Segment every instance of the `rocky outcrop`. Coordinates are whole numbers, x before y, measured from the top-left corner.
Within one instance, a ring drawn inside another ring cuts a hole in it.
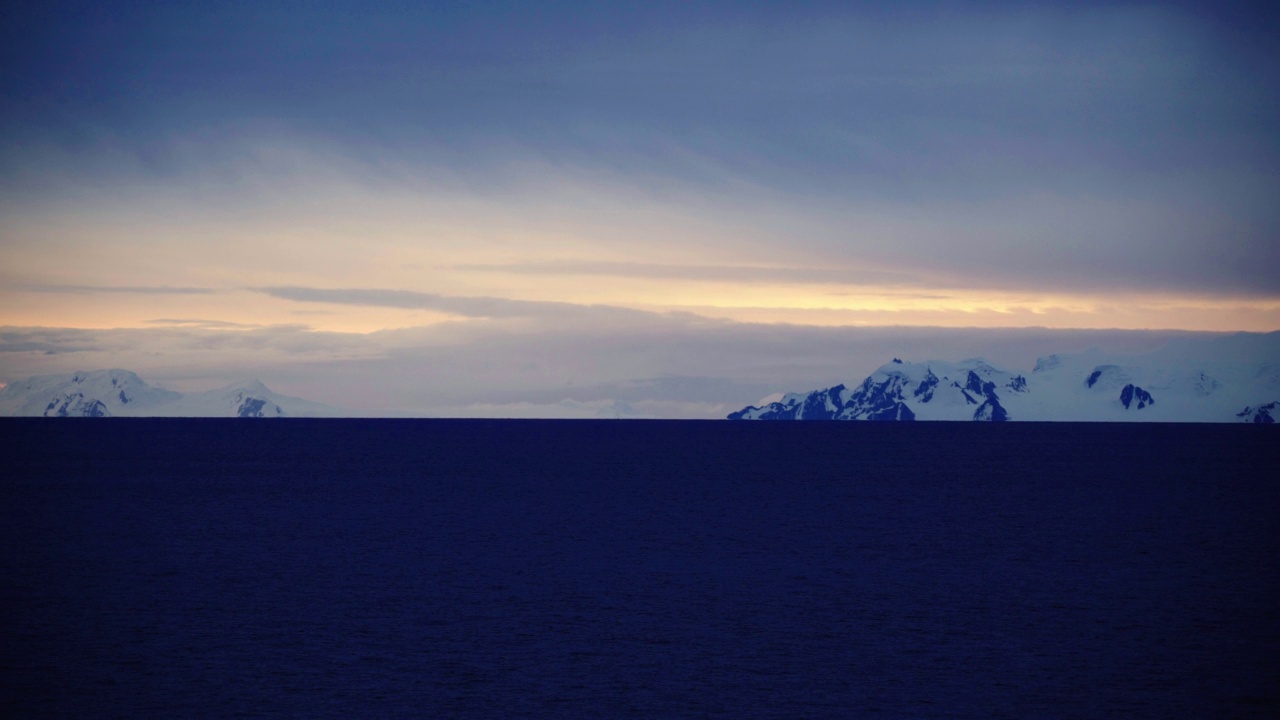
[[[1155,400],[1149,392],[1138,386],[1131,384],[1126,384],[1122,390],[1119,399],[1121,403],[1126,410],[1133,409],[1141,410],[1155,403]]]

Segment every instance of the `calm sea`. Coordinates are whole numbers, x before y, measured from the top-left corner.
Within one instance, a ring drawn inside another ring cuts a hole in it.
[[[1255,426],[346,420],[34,420],[4,420],[0,500],[0,706],[6,717],[638,717],[1273,718],[1280,715],[1280,432]]]

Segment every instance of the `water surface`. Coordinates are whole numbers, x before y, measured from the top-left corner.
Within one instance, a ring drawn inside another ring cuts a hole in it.
[[[1262,427],[1179,425],[300,420],[21,420],[0,421],[8,449],[0,489],[1,700],[11,716],[100,717],[368,716],[373,717],[1276,717],[1280,712],[1280,434]]]

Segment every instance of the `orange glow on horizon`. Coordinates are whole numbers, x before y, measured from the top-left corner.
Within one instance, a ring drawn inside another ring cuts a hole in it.
[[[564,283],[560,278],[541,278],[541,284],[521,283],[527,293],[518,296],[478,295],[531,303],[530,317],[538,317],[538,303],[623,307],[659,313],[677,312],[746,323],[780,323],[828,327],[851,326],[920,326],[994,328],[1037,327],[1064,329],[1154,329],[1268,332],[1280,329],[1280,299],[1230,299],[1162,294],[1113,296],[1057,294],[1035,297],[1025,293],[896,288],[835,288],[819,286],[736,286],[731,284],[633,280],[610,287],[607,277],[598,283]],[[229,332],[287,325],[318,331],[356,334],[483,319],[459,316],[444,309],[387,307],[326,302],[297,302],[248,289],[220,290],[198,294],[151,294],[123,292],[39,292],[8,288],[0,292],[0,326],[98,329],[186,327]]]

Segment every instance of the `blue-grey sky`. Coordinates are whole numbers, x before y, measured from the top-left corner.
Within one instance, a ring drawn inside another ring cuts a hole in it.
[[[589,337],[618,383],[677,371],[658,362],[639,368],[623,356],[634,327],[664,327],[661,341],[677,356],[691,323],[706,332],[841,333],[850,326],[1107,329],[1280,330],[1280,24],[1268,5],[1237,3],[439,3],[323,2],[44,2],[4,11],[0,26],[0,322],[24,349],[48,332],[129,333],[156,343],[153,356],[194,332],[210,333],[228,369],[253,371],[239,344],[250,328],[278,328],[366,358],[397,353],[388,332],[408,344],[512,342],[536,355],[539,336]],[[0,356],[0,381],[63,361],[10,348]],[[295,362],[320,362],[299,349]]]

